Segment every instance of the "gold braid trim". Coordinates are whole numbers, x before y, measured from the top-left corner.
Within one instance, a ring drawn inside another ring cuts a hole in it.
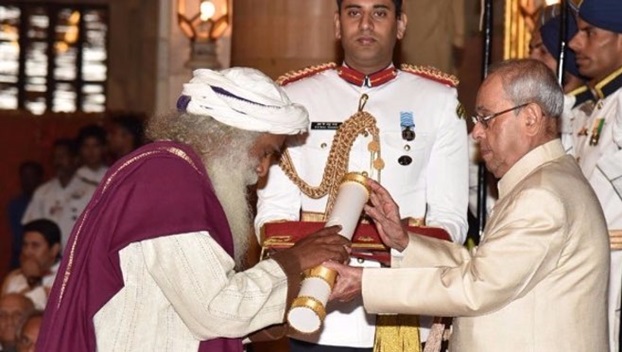
[[[407,72],[421,76],[450,86],[454,88],[458,86],[459,82],[458,78],[455,76],[444,72],[432,66],[422,66],[406,64],[402,64],[400,67],[401,70]]]
[[[308,77],[326,70],[335,68],[338,66],[333,62],[316,65],[311,66],[298,70],[291,71],[284,74],[277,78],[276,83],[279,85],[283,86],[296,81],[303,78]]]
[[[371,163],[373,168],[379,171],[384,167],[384,163],[381,158],[380,149],[379,130],[376,124],[376,119],[370,114],[363,109],[368,97],[365,93],[361,98],[359,106],[359,111],[342,123],[335,133],[320,185],[316,187],[311,186],[299,176],[288,152],[283,153],[280,162],[280,166],[289,179],[307,196],[314,199],[318,199],[328,194],[328,200],[324,216],[325,220],[333,207],[341,180],[346,175],[348,168],[350,151],[356,138],[360,135],[368,133],[372,136],[372,140],[368,146],[371,156]]]

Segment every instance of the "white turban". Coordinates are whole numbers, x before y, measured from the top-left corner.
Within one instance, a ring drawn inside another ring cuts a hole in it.
[[[291,102],[281,87],[276,84],[268,77],[259,71],[251,68],[236,67],[218,71],[203,69],[195,70],[189,83],[184,84],[182,94],[177,103],[178,110],[197,115],[207,115],[222,123],[239,129],[276,134],[298,134],[306,131],[309,125],[308,112],[302,105]]]

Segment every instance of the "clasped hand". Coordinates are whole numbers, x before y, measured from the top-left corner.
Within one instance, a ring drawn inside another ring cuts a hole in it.
[[[399,212],[399,207],[392,198],[387,190],[378,183],[368,178],[367,184],[371,187],[370,204],[365,205],[364,209],[367,215],[373,219],[376,227],[383,242],[389,247],[401,252],[405,249],[409,241],[408,235],[403,226]],[[334,262],[325,262],[323,265],[331,269],[336,270],[339,274],[335,285],[330,296],[330,300],[349,301],[355,298],[361,294],[362,286],[363,268],[353,267]]]

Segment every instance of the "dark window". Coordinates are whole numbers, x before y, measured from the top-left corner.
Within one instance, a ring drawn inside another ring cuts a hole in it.
[[[106,102],[107,59],[108,17],[108,7],[103,5],[63,4],[8,2],[4,1],[0,6],[0,109],[24,109],[39,115],[45,111],[60,112],[100,112],[105,110]]]

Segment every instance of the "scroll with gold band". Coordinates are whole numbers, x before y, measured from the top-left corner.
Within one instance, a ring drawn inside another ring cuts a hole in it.
[[[294,300],[287,316],[288,321],[291,327],[304,334],[310,334],[319,330],[326,315],[326,305],[334,284],[337,273],[334,271],[320,265],[305,272],[305,277],[302,282],[299,294]],[[366,182],[367,177],[357,173],[347,173],[340,184],[334,205],[325,226],[341,225],[340,235],[350,240],[354,233],[358,223],[364,206],[367,202],[371,191]]]

